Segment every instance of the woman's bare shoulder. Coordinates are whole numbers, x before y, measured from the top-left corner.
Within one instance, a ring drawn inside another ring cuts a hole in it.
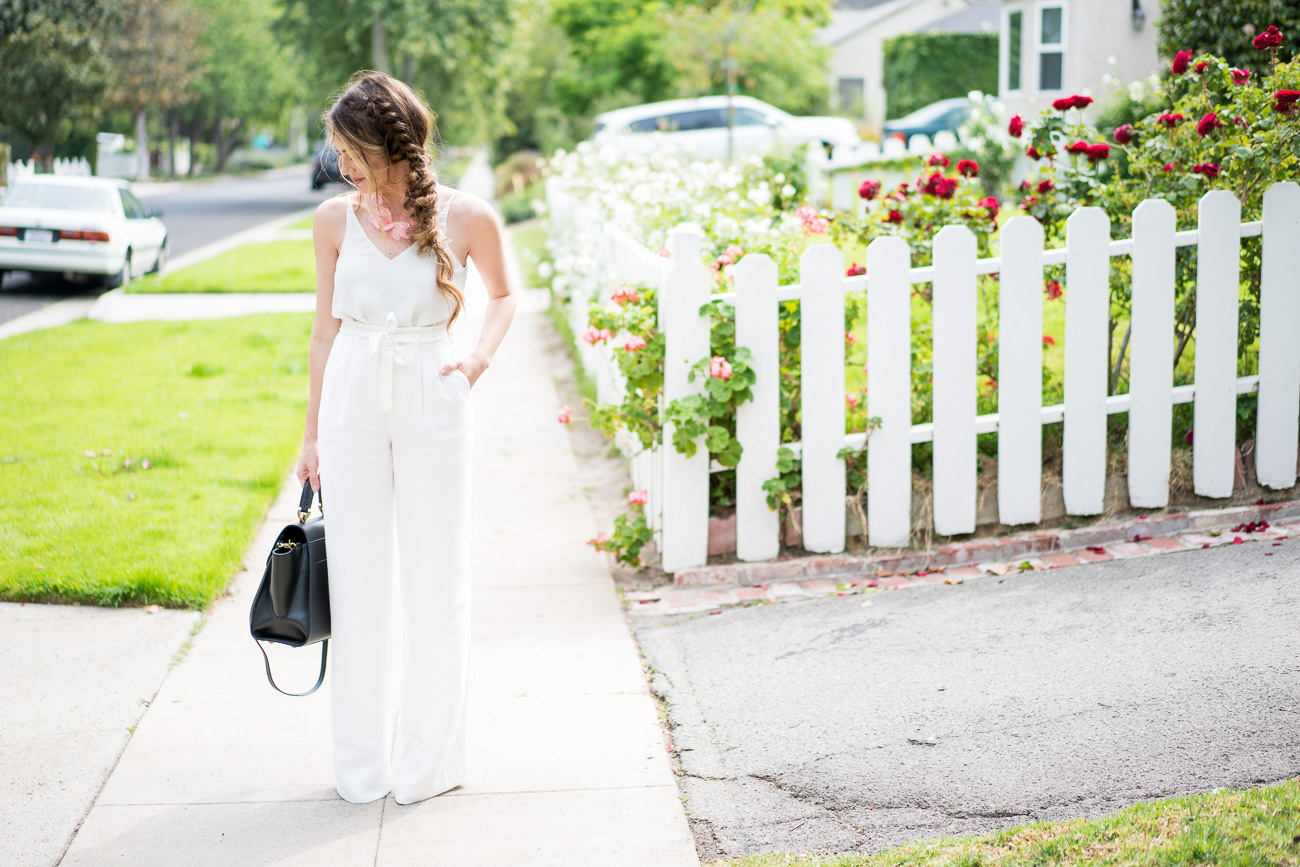
[[[336,248],[341,244],[345,228],[346,209],[350,207],[350,192],[342,192],[321,202],[315,210],[313,221],[313,234],[315,238],[330,241]]]

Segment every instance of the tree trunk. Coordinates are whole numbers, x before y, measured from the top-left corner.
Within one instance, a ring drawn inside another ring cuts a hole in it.
[[[371,46],[373,68],[377,71],[392,75],[391,61],[388,54],[385,29],[377,6],[372,12],[372,23]]]
[[[177,123],[173,114],[168,116],[168,139],[169,161],[169,177],[174,180],[177,176],[176,165],[176,151]]]
[[[136,129],[137,181],[148,181],[150,174],[150,165],[146,126],[146,111],[140,107],[136,112]]]

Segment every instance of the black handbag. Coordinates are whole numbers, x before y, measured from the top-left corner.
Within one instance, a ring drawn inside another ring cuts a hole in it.
[[[320,517],[309,520],[313,493],[309,479],[304,485],[298,509],[299,522],[286,525],[281,531],[268,557],[263,577],[254,597],[250,612],[250,631],[263,655],[268,679],[274,688],[286,695],[305,696],[317,691],[325,676],[327,650],[331,632],[323,502],[323,488],[319,493]],[[322,641],[320,669],[316,684],[305,693],[289,693],[279,688],[272,676],[268,656],[260,643],[264,640],[299,647]]]

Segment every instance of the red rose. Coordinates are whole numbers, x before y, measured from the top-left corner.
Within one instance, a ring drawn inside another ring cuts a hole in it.
[[[1171,162],[1163,166],[1163,171],[1167,172],[1172,171],[1176,168],[1176,164]]]
[[[941,153],[935,153],[928,158],[927,165],[933,167],[940,166],[945,168],[950,165],[950,161],[946,156]]]
[[[1020,138],[1023,133],[1025,126],[1024,122],[1020,116],[1016,115],[1009,121],[1008,131],[1011,136],[1015,138]]]
[[[1086,152],[1089,162],[1094,164],[1099,160],[1108,158],[1111,150],[1110,145],[1103,143],[1098,143],[1087,146]]]
[[[850,277],[863,275],[867,272],[865,266],[859,263],[852,263],[846,271],[846,276]]]
[[[1077,109],[1084,109],[1094,101],[1092,97],[1078,95],[1072,96],[1073,103],[1073,107]]]
[[[1052,179],[1046,179],[1039,182],[1036,188],[1037,194],[1042,195],[1051,192],[1055,189]]]
[[[1035,147],[1031,146],[1026,150],[1026,156],[1036,161],[1042,158],[1041,156]]]
[[[1265,31],[1254,38],[1253,43],[1254,47],[1261,50],[1269,50],[1275,48],[1283,42],[1283,35],[1275,25],[1271,25]]]
[[[1202,174],[1208,178],[1215,178],[1220,174],[1221,166],[1215,163],[1206,163],[1193,166],[1191,170],[1194,173],[1198,173]]]
[[[1201,61],[1196,64],[1193,70],[1198,74],[1204,75],[1209,70],[1209,63],[1205,61]]]
[[[1066,146],[1065,150],[1072,154],[1080,154],[1087,153],[1089,147],[1088,143],[1078,140]]]
[[[966,159],[958,161],[957,170],[961,175],[968,177],[974,177],[978,176],[979,168],[977,161]]]
[[[863,181],[858,190],[858,194],[863,199],[868,200],[875,199],[881,188],[880,182],[868,179]]]
[[[1174,114],[1170,114],[1166,113],[1161,115],[1157,118],[1157,122],[1162,124],[1171,129],[1184,120],[1185,116],[1180,113]]]
[[[1023,200],[1020,204],[1021,210],[1027,210],[1029,209],[1038,203],[1038,198],[1031,196]]]
[[[1049,300],[1058,300],[1063,294],[1061,285],[1058,282],[1049,280],[1045,283],[1044,293]]]
[[[1171,68],[1172,74],[1179,75],[1185,73],[1193,56],[1193,52],[1189,51],[1178,51],[1175,56]]]
[[[901,223],[903,219],[902,213],[896,210],[890,210],[886,218],[886,223]]]
[[[1127,145],[1134,139],[1134,127],[1130,124],[1124,124],[1115,129],[1113,135],[1114,139],[1121,145]]]
[[[990,196],[980,201],[980,205],[985,208],[990,219],[996,219],[999,212],[999,204],[997,198]]]
[[[1292,105],[1300,101],[1300,91],[1292,90],[1277,90],[1274,95],[1275,102],[1284,105]]]
[[[1022,181],[1019,187],[1021,191],[1028,192],[1031,188],[1031,182],[1027,179]]]
[[[1196,130],[1198,135],[1203,136],[1209,135],[1215,129],[1223,126],[1223,123],[1219,120],[1214,112],[1209,112],[1199,121]]]
[[[1230,71],[1234,85],[1241,85],[1246,83],[1249,79],[1251,74],[1250,71],[1242,69],[1231,69]]]

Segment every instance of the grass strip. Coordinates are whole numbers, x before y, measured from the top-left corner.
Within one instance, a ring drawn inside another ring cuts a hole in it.
[[[1035,822],[980,836],[936,838],[911,842],[871,856],[774,853],[708,862],[709,867],[949,867],[1029,867],[1033,865],[1294,865],[1300,862],[1300,777],[1260,787],[1242,790],[1222,790],[1186,796],[1143,801],[1102,818]]]
[[[312,240],[279,240],[260,243],[245,244],[161,277],[151,274],[126,284],[125,292],[142,293],[315,292],[315,262]]]
[[[290,313],[172,322],[105,323],[85,319],[0,340],[0,413],[11,422],[0,426],[0,599],[119,606],[158,605],[199,609],[219,595],[237,571],[258,527],[299,453],[307,398],[307,354],[312,314]]]

